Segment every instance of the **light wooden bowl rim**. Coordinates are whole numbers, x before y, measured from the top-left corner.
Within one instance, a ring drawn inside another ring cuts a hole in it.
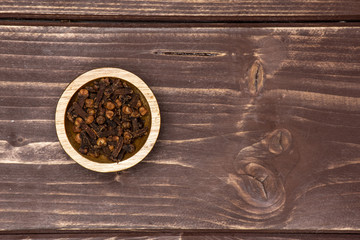
[[[127,169],[135,165],[145,158],[152,149],[158,137],[160,129],[160,113],[157,101],[153,93],[143,80],[134,74],[125,70],[118,68],[99,68],[88,71],[79,76],[68,85],[59,100],[56,110],[55,118],[56,132],[61,145],[67,154],[78,163],[87,169],[99,172],[115,172]],[[151,125],[149,135],[146,141],[140,150],[131,157],[118,163],[103,163],[95,162],[83,156],[74,149],[69,140],[66,133],[65,124],[66,110],[69,102],[74,94],[85,84],[101,77],[113,77],[122,79],[132,84],[139,89],[147,101],[151,112]]]

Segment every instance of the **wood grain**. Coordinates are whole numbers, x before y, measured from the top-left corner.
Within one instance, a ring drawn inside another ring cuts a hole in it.
[[[58,1],[44,0],[31,2],[24,0],[17,1],[11,0],[1,1],[0,8],[0,17],[5,18],[39,18],[60,19],[125,20],[187,21],[287,21],[291,20],[332,21],[347,21],[360,19],[360,3],[356,0],[345,0],[341,1],[333,0],[291,0],[287,1],[275,0],[257,0],[259,1],[247,0],[205,1],[201,0],[181,1],[159,0],[142,0],[116,1],[112,0],[102,1],[97,0],[87,1]]]
[[[359,138],[360,87],[359,83],[360,67],[359,43],[360,27],[227,28],[104,28],[0,26],[0,179],[0,227],[1,231],[43,230],[128,230],[215,229],[290,231],[346,231],[359,232],[360,163]],[[157,98],[162,116],[162,124],[159,139],[152,152],[141,163],[126,171],[107,174],[91,172],[79,166],[64,153],[56,137],[54,122],[56,103],[68,83],[81,73],[98,67],[119,67],[135,73],[151,87]]]
[[[156,233],[146,232],[142,233],[136,232],[138,233],[75,233],[69,234],[64,233],[50,234],[26,234],[4,235],[0,235],[2,237],[9,240],[18,239],[26,239],[30,240],[34,239],[38,240],[43,239],[55,239],[74,240],[78,239],[97,240],[149,240],[147,239],[156,240],[233,240],[245,240],[243,239],[252,240],[309,240],[334,240],[353,239],[355,240],[360,239],[359,235],[352,234],[330,233],[324,234],[318,233],[314,234],[294,233],[283,234],[275,233],[256,233],[216,232],[212,233],[196,232],[163,233]]]

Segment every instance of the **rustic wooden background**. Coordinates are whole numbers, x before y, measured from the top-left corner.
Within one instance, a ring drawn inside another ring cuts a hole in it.
[[[23,17],[30,18],[73,19],[124,20],[141,20],[174,21],[178,20],[191,21],[211,20],[212,21],[235,21],[240,20],[263,21],[276,21],[303,20],[310,21],[329,20],[352,21],[360,20],[360,2],[356,0],[284,0],[212,0],[179,0],[175,1],[167,0],[129,0],[125,1],[107,0],[60,0],[56,1],[48,0],[34,1],[30,3],[26,0],[2,0],[0,7],[0,16],[15,18]]]
[[[360,6],[358,1],[263,1],[176,1],[77,2],[47,1],[43,0],[30,5],[27,1],[1,1],[0,9],[0,237],[11,239],[87,238],[92,239],[293,239],[360,239],[360,125],[360,29],[359,20]],[[97,67],[119,67],[137,74],[151,87],[159,102],[162,120],[160,136],[151,154],[138,165],[123,172],[103,174],[84,169],[69,158],[61,148],[55,133],[54,116],[57,102],[68,83],[84,72]]]

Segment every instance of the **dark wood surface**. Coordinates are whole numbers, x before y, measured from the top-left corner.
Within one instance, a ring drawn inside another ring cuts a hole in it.
[[[360,28],[356,27],[206,28],[112,28],[9,26],[0,26],[0,230],[14,232],[30,231],[143,230],[251,230],[285,232],[299,230],[307,232],[360,232],[360,150],[359,138],[360,132],[360,87],[359,83],[360,65]],[[119,67],[135,73],[151,87],[159,102],[162,119],[162,125],[159,139],[150,155],[135,167],[119,173],[102,174],[86,170],[69,158],[62,149],[55,134],[54,115],[57,102],[66,85],[81,73],[97,67]],[[210,235],[198,239],[218,239]],[[182,238],[175,234],[174,239]]]
[[[97,233],[91,234],[87,233],[69,234],[27,234],[5,235],[0,236],[7,240],[20,239],[26,239],[30,240],[35,239],[53,239],[74,240],[78,239],[97,240],[145,240],[149,239],[154,240],[230,240],[234,239],[235,240],[275,240],[338,240],[349,239],[356,240],[360,239],[359,235],[349,234],[318,234],[320,233],[312,234],[302,234],[298,233],[286,234],[264,233],[210,233],[202,232],[198,233],[180,232],[178,233]]]
[[[9,17],[22,18],[80,19],[81,19],[144,20],[171,21],[226,21],[230,20],[235,21],[282,21],[297,20],[316,21],[333,20],[340,21],[360,19],[360,2],[356,0],[290,0],[286,1],[278,0],[259,0],[255,1],[251,0],[201,1],[197,0],[191,1],[151,0],[140,0],[118,1],[113,0],[101,1],[97,0],[87,1],[83,0],[79,1],[55,1],[49,0],[35,1],[31,2],[24,0],[17,1],[13,0],[6,0],[0,2],[0,17],[5,18]]]
[[[360,239],[360,137],[360,37],[360,2],[356,0],[224,1],[49,1],[21,1],[0,1],[0,239],[9,239],[221,239]],[[63,89],[79,74],[97,67],[118,67],[136,73],[152,88],[159,102],[162,120],[160,137],[150,155],[135,167],[119,173],[101,174],[84,169],[68,157],[62,149],[56,136],[54,122],[55,107]]]

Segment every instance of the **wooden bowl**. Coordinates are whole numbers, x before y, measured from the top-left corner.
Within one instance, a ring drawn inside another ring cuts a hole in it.
[[[79,76],[67,86],[60,99],[57,106],[55,118],[56,130],[59,141],[66,153],[75,161],[87,169],[99,172],[115,172],[130,168],[138,163],[147,156],[147,155],[152,149],[158,137],[160,129],[160,113],[157,101],[153,93],[147,85],[137,76],[125,70],[117,68],[100,68],[91,70]],[[121,79],[129,83],[140,96],[141,100],[146,104],[149,110],[148,118],[145,123],[150,129],[148,135],[134,154],[117,163],[110,161],[105,158],[93,158],[85,156],[78,152],[74,142],[70,136],[70,127],[66,115],[67,108],[73,100],[73,98],[79,89],[93,81],[103,77],[112,77]]]

